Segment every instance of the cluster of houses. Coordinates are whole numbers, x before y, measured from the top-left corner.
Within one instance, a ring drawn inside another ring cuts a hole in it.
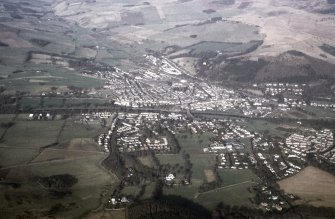
[[[98,71],[91,74],[96,77],[105,79],[106,81],[104,88],[112,92],[116,105],[135,108],[165,108],[182,110],[187,109],[194,111],[225,111],[241,113],[244,115],[254,117],[277,117],[283,114],[281,111],[286,111],[296,107],[304,107],[308,105],[303,98],[303,93],[307,86],[306,84],[290,83],[276,83],[278,82],[253,84],[253,87],[268,94],[263,97],[252,95],[246,95],[238,89],[228,89],[224,88],[204,82],[194,81],[191,77],[187,77],[183,71],[166,57],[156,57],[152,55],[145,55],[148,62],[133,72],[126,72],[116,68],[112,70]],[[335,104],[316,101],[312,101],[310,105],[314,107],[335,108]],[[283,101],[279,101],[277,94],[283,94]]]
[[[218,168],[235,169],[249,169],[250,162],[247,156],[244,152],[246,146],[239,140],[252,138],[254,135],[249,131],[234,123],[230,121],[220,121],[222,120],[213,122],[211,125],[213,125],[218,128],[212,131],[214,135],[213,140],[207,147],[203,148],[203,153],[215,153],[217,156],[218,164]]]
[[[138,113],[140,114],[132,113],[127,114],[123,113],[118,114],[119,123],[115,131],[117,136],[116,140],[117,146],[120,152],[130,152],[151,150],[169,152],[170,148],[168,140],[165,136],[160,136],[157,132],[153,131],[153,136],[149,138],[150,137],[146,137],[145,140],[140,139],[143,137],[142,129],[143,126],[151,126],[155,123],[160,121],[160,115],[157,113]]]
[[[311,101],[310,105],[315,107],[330,108],[335,108],[335,103],[330,102],[318,101]]]
[[[265,93],[273,96],[284,93],[286,93],[294,95],[302,95],[304,91],[303,87],[307,86],[305,85],[307,84],[301,84],[277,83],[268,83],[266,84],[265,85]]]
[[[110,115],[111,117],[115,117],[114,118],[110,127],[108,131],[108,133],[99,135],[98,139],[98,143],[99,145],[104,147],[104,151],[107,153],[109,153],[110,139],[111,136],[116,126],[116,124],[118,120],[118,118],[116,117],[113,116],[115,115]],[[105,113],[104,115],[106,115]]]
[[[129,205],[133,203],[133,201],[125,196],[120,196],[112,195],[109,199],[106,205],[106,208],[109,209],[120,209],[124,208]]]
[[[260,162],[272,174],[278,179],[288,177],[301,171],[306,162],[306,157],[307,153],[315,153],[331,162],[335,162],[335,149],[332,149],[334,143],[334,139],[332,131],[328,129],[325,129],[318,131],[308,128],[300,130],[300,133],[293,133],[282,141],[277,142],[278,149],[275,145],[275,143],[265,139],[259,134],[255,132],[255,137],[252,138],[252,143],[254,152],[257,158],[257,162]]]
[[[313,129],[305,129],[305,133],[297,134],[299,133],[294,133],[287,138],[286,139],[285,141],[286,147],[291,150],[285,150],[284,149],[285,153],[290,154],[289,157],[292,153],[297,156],[304,161],[303,157],[305,157],[307,152],[317,153],[321,153],[326,151],[331,147],[333,146],[334,141],[334,137],[332,131],[328,129],[324,129],[319,131],[317,131]]]
[[[260,208],[265,210],[266,211],[276,210],[277,211],[281,211],[288,205],[287,202],[267,186],[263,185],[262,184],[259,192],[261,199],[261,203],[260,201],[259,206]]]
[[[31,120],[51,120],[53,119],[53,115],[50,113],[46,112],[44,113],[32,113],[28,115],[28,119]]]

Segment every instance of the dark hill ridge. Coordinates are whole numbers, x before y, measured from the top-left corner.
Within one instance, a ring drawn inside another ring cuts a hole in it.
[[[269,57],[261,58],[255,61],[244,58],[239,58],[226,60],[220,64],[213,64],[206,67],[205,69],[200,67],[201,63],[198,64],[199,68],[199,75],[206,77],[212,80],[238,82],[271,82],[275,81],[282,82],[312,82],[321,79],[335,80],[335,64],[329,63],[320,59],[316,59],[298,51],[289,51],[274,57]],[[212,63],[216,63],[216,60],[212,60]]]
[[[294,82],[305,81],[307,82],[325,78],[335,78],[334,69],[335,69],[335,65],[324,61],[319,59],[314,58],[299,52],[293,51],[289,51],[276,57],[269,59],[269,63],[264,67],[258,71],[255,77],[255,80],[268,81],[278,80],[281,81]]]

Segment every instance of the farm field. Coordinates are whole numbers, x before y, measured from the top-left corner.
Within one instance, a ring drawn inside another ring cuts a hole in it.
[[[117,182],[115,176],[109,174],[99,166],[100,161],[104,158],[104,155],[97,155],[89,156],[85,155],[79,159],[67,160],[57,162],[53,161],[47,162],[43,162],[23,167],[11,169],[7,175],[8,180],[12,178],[9,178],[16,173],[25,170],[27,179],[34,176],[48,176],[60,174],[70,174],[76,177],[78,181],[72,189],[72,195],[61,198],[52,197],[48,192],[41,187],[32,183],[25,183],[19,188],[12,193],[8,193],[8,188],[4,187],[0,188],[0,194],[7,197],[2,205],[6,206],[6,211],[13,213],[16,212],[21,212],[30,211],[31,208],[38,208],[40,206],[41,211],[31,212],[36,216],[40,215],[57,204],[60,203],[66,207],[66,211],[59,211],[59,216],[65,216],[68,214],[75,216],[79,216],[85,213],[89,209],[99,208],[102,200],[101,194],[107,192],[110,186]],[[13,205],[13,201],[22,203],[18,205]],[[20,196],[21,193],[25,195]]]
[[[151,156],[138,156],[137,158],[140,162],[142,164],[149,167],[153,167],[154,166],[154,162]]]
[[[11,122],[15,116],[16,115],[10,114],[0,114],[0,137],[4,137],[3,136],[5,132],[8,128],[9,121],[10,122]]]
[[[213,135],[210,133],[193,134],[187,133],[181,133],[176,136],[178,141],[181,146],[182,150],[190,154],[196,154],[203,153],[203,148],[207,146],[210,142],[210,140],[209,140]]]
[[[257,132],[269,135],[273,137],[284,137],[286,133],[287,132],[278,129],[279,124],[278,126],[277,124],[266,121],[260,120],[251,120],[240,124],[246,126],[248,130]]]
[[[184,161],[181,154],[156,154],[155,156],[157,157],[161,165],[168,164],[173,165],[178,164],[182,164]]]
[[[97,212],[93,212],[88,215],[82,218],[87,219],[96,219],[105,218],[120,219],[124,219],[126,218],[126,214],[124,210],[120,209],[121,210],[109,211],[105,211]]]
[[[49,121],[28,121],[26,117],[26,119],[19,118],[14,121],[14,125],[9,129],[4,137],[4,143],[10,147],[34,148],[37,149],[41,147],[49,145],[56,142],[58,135],[61,130],[62,123],[64,122],[59,120]],[[20,133],[20,135],[17,134]]]
[[[240,206],[253,207],[251,202],[248,199],[254,197],[254,194],[249,192],[248,189],[249,188],[255,184],[253,183],[243,183],[241,184],[236,185],[232,185],[229,187],[224,187],[209,191],[204,193],[200,193],[194,201],[204,206],[209,209],[214,209],[217,205],[218,203],[222,202],[229,205],[234,206]]]
[[[223,186],[227,186],[241,183],[246,182],[256,182],[254,183],[260,182],[260,180],[257,175],[255,175],[252,171],[248,169],[240,170],[227,169],[225,170],[218,170],[219,175],[223,183]]]
[[[69,141],[74,138],[93,138],[100,134],[105,128],[101,123],[101,121],[97,120],[91,123],[84,123],[80,121],[81,117],[77,116],[78,117],[68,119],[65,123],[65,125],[59,137],[59,142],[65,142]]]
[[[55,120],[28,120],[27,114],[20,114],[14,119],[14,115],[7,115],[1,115],[4,121],[9,121],[13,120],[13,124],[6,132],[0,144],[0,165],[2,168],[0,172],[2,180],[0,187],[0,196],[3,201],[0,205],[2,216],[6,215],[6,218],[15,217],[16,211],[18,216],[23,216],[26,214],[33,216],[40,217],[57,208],[56,212],[58,216],[63,217],[69,214],[78,217],[84,215],[88,210],[100,207],[108,196],[101,196],[108,193],[110,189],[119,180],[101,166],[101,161],[107,156],[91,137],[95,136],[101,129],[97,128],[87,131],[86,127],[82,124],[75,124],[76,118],[63,119],[59,119],[56,115]],[[69,174],[73,176],[78,180],[71,190],[71,195],[59,196],[55,196],[46,189],[34,181],[35,177],[45,177],[62,174]],[[62,137],[63,143],[50,146],[54,143],[58,142],[59,135]],[[77,131],[72,137],[69,129],[75,128]],[[68,123],[62,131],[62,127],[65,121]],[[11,183],[16,183],[19,187],[13,187]],[[63,130],[68,133],[62,135]],[[19,131],[20,135],[16,135]]]
[[[71,141],[41,150],[40,147],[50,144],[55,142],[64,120],[44,121],[30,121],[24,120],[26,115],[20,115],[15,122],[14,126],[10,128],[5,136],[5,142],[1,144],[0,152],[1,156],[1,165],[4,169],[0,171],[5,182],[19,183],[20,187],[14,189],[9,185],[1,183],[0,188],[0,195],[5,201],[1,203],[0,208],[5,209],[2,214],[10,217],[14,217],[16,212],[26,212],[37,217],[41,216],[51,209],[61,206],[57,212],[58,216],[65,216],[69,214],[79,217],[86,213],[90,209],[98,208],[104,202],[106,197],[102,197],[101,194],[107,194],[111,188],[118,180],[115,176],[104,169],[100,166],[100,162],[107,156],[91,138],[87,138],[87,132],[82,133],[82,138],[72,139]],[[77,178],[78,182],[71,189],[72,196],[55,197],[41,186],[34,182],[34,176],[45,177],[60,174],[69,174]],[[29,137],[21,135],[19,139],[17,135],[12,135],[18,131],[29,134]],[[66,137],[70,140],[70,134]],[[8,147],[5,143],[11,144]]]
[[[26,67],[25,71],[18,73],[13,74],[10,78],[2,79],[2,84],[6,86],[8,90],[17,90],[29,92],[32,94],[41,94],[42,92],[46,92],[51,91],[51,87],[66,86],[73,86],[81,88],[93,88],[102,86],[104,84],[103,80],[100,80],[81,76],[70,70],[55,66],[41,65],[36,65],[34,64]],[[41,86],[35,86],[39,84]]]
[[[335,177],[328,173],[312,166],[308,166],[300,172],[293,176],[278,182],[280,186],[286,193],[290,193],[298,196],[301,199],[296,201],[296,204],[307,204],[316,206],[320,206],[335,207]]]
[[[15,165],[19,165],[27,163],[34,159],[39,153],[39,148],[29,148],[8,146],[8,145],[1,143],[0,146],[0,166],[4,167],[9,166]]]

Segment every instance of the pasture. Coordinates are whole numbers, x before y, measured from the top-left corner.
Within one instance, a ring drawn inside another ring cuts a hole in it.
[[[225,187],[218,188],[204,193],[200,193],[194,200],[196,202],[202,205],[211,210],[215,208],[218,203],[222,202],[229,205],[234,206],[243,206],[252,207],[252,203],[248,199],[254,197],[254,194],[249,192],[248,189],[249,188],[254,184],[252,183],[243,183],[241,184],[233,185]]]
[[[94,209],[99,207],[105,202],[107,197],[101,194],[108,194],[110,188],[114,186],[118,180],[114,175],[108,172],[101,166],[101,161],[107,156],[91,138],[83,138],[88,136],[86,132],[82,133],[81,138],[73,139],[69,142],[46,148],[42,150],[38,146],[42,146],[47,143],[46,139],[52,143],[58,134],[60,126],[64,120],[48,121],[24,121],[23,116],[20,116],[15,123],[11,130],[5,136],[6,142],[10,143],[14,145],[7,146],[3,142],[0,149],[1,159],[1,164],[6,170],[3,181],[16,182],[22,185],[18,188],[13,190],[5,184],[0,186],[0,195],[5,201],[1,203],[1,207],[7,209],[3,213],[9,217],[14,217],[16,212],[27,212],[34,216],[39,217],[52,209],[60,203],[64,206],[55,211],[57,216],[63,217],[69,214],[76,217],[80,217],[90,209]],[[33,178],[36,176],[44,177],[59,174],[69,174],[75,176],[78,180],[71,190],[72,194],[63,198],[55,197],[41,186],[34,183]],[[17,131],[31,135],[30,137],[22,135],[13,137],[13,133]],[[26,138],[27,143],[25,144],[22,138]],[[29,126],[31,130],[25,128]],[[49,127],[54,128],[51,131]],[[50,132],[48,136],[46,132]]]
[[[77,116],[78,117],[72,117],[65,122],[65,125],[63,129],[59,138],[59,142],[63,143],[71,140],[75,138],[94,138],[101,133],[102,133],[105,128],[99,120],[95,120],[94,122],[88,123],[87,123],[80,121],[81,117]]]
[[[241,183],[246,182],[260,182],[260,180],[257,175],[256,175],[250,170],[246,169],[240,170],[227,169],[221,170],[222,169],[218,170],[219,175],[223,183],[223,186],[227,186]]]
[[[9,129],[4,137],[4,143],[10,147],[19,148],[31,148],[38,149],[41,147],[49,145],[57,141],[57,137],[60,131],[63,121],[56,120],[54,121],[30,121],[19,118],[14,122],[14,125]]]
[[[329,173],[326,172],[312,166],[308,166],[297,174],[288,178],[282,180],[278,182],[281,189],[283,189],[286,193],[290,193],[298,196],[300,199],[296,201],[296,204],[306,204],[316,206],[335,207],[335,177]]]
[[[278,127],[279,125],[268,121],[258,120],[248,120],[250,121],[242,122],[241,125],[245,125],[248,130],[260,133],[269,135],[273,137],[284,137],[286,134],[286,132],[282,130],[278,129]]]

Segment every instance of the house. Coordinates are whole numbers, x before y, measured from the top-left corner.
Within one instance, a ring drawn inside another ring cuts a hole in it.
[[[169,175],[165,177],[165,180],[169,182],[175,179],[175,178],[174,174],[170,173]]]

